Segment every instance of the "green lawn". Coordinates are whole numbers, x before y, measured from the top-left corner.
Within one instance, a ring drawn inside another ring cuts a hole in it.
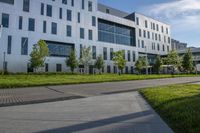
[[[16,75],[0,75],[0,88],[5,88],[24,87],[35,86],[54,85],[59,85],[87,83],[92,83],[118,81],[137,80],[151,79],[162,78],[170,78],[173,76],[169,75],[131,75],[125,74],[120,76],[116,74],[112,74],[94,75],[81,75],[61,74],[42,74],[34,75],[18,74]],[[187,75],[175,75],[175,77],[180,76],[189,76]],[[188,75],[191,76],[193,75]]]
[[[144,89],[140,91],[141,93],[147,100],[152,106],[176,133],[199,133],[200,131],[200,85],[173,85],[171,86],[167,86],[154,88],[150,88]]]

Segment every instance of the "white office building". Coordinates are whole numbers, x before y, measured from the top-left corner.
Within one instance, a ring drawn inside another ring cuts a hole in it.
[[[158,21],[139,13],[134,13],[130,14],[99,4],[97,0],[0,0],[0,23],[3,27],[0,40],[0,70],[5,69],[10,72],[27,72],[32,70],[29,67],[30,54],[33,46],[35,44],[41,39],[46,41],[49,47],[50,53],[45,62],[44,71],[52,72],[69,71],[69,68],[65,66],[66,57],[69,56],[71,49],[76,49],[77,57],[80,58],[82,46],[90,46],[92,51],[92,56],[95,62],[97,56],[102,55],[105,61],[105,65],[104,72],[112,73],[117,72],[117,67],[113,64],[112,57],[114,51],[125,50],[125,57],[127,61],[126,69],[123,72],[130,73],[134,73],[134,65],[139,56],[143,56],[147,55],[150,63],[153,63],[156,55],[166,55],[171,49],[170,25]]]

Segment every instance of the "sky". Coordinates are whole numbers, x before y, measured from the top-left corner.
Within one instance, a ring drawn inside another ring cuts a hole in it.
[[[188,43],[189,46],[200,47],[200,0],[98,0],[98,2],[129,13],[136,12],[134,11],[144,14],[153,18],[167,23],[171,25],[171,37],[182,42]]]

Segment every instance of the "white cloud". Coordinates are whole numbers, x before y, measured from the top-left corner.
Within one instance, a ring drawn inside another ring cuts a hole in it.
[[[165,21],[171,24],[172,28],[172,37],[180,37],[182,33],[183,34],[187,34],[191,37],[192,35],[197,36],[196,34],[199,33],[200,29],[200,0],[175,0],[172,2],[152,5],[144,8],[141,10],[146,14],[160,20]],[[200,39],[198,38],[189,38],[188,41],[192,39],[193,39],[196,41],[198,40],[200,43]],[[187,35],[183,35],[181,36],[185,36]],[[184,39],[187,40],[187,38]]]

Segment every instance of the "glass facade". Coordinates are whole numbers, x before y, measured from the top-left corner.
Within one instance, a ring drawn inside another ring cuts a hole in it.
[[[136,29],[132,28],[115,23],[99,19],[98,24],[98,40],[104,42],[119,44],[121,44],[131,46],[135,46],[135,30]]]
[[[61,57],[67,57],[69,56],[72,49],[73,49],[73,45],[71,44],[64,43],[52,42],[48,42],[47,40],[48,49],[49,47],[49,51],[50,55],[49,53],[50,56]]]

